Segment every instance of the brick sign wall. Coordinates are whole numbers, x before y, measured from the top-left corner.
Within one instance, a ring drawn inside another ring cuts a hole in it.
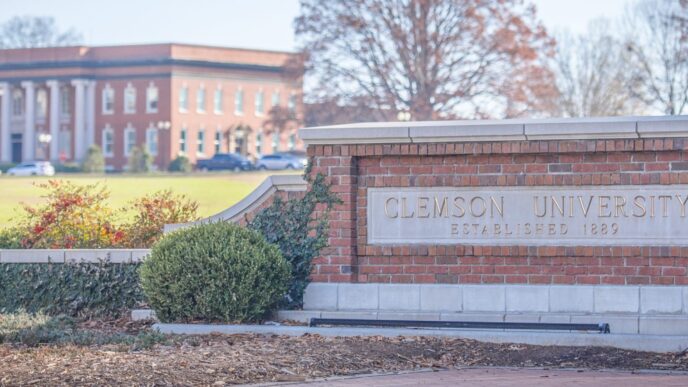
[[[314,163],[313,172],[327,175],[343,202],[331,216],[330,248],[316,261],[312,279],[317,282],[486,284],[688,285],[688,241],[678,240],[664,245],[627,243],[601,246],[596,243],[549,245],[494,243],[467,244],[461,243],[369,243],[368,190],[372,188],[411,188],[474,187],[499,192],[500,187],[570,187],[573,193],[577,187],[636,186],[640,189],[652,186],[679,186],[688,183],[688,138],[672,137],[678,133],[658,134],[653,138],[639,138],[637,121],[627,133],[584,132],[578,127],[570,128],[565,121],[561,128],[571,139],[522,140],[517,132],[512,140],[488,141],[484,138],[453,138],[445,136],[438,142],[404,143],[405,138],[359,138],[328,140],[326,129],[315,132],[302,131]],[[688,132],[688,126],[682,121],[667,126]],[[526,132],[528,124],[519,124]]]

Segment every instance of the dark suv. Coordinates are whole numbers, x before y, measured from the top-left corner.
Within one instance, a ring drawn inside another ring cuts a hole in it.
[[[253,164],[246,158],[240,154],[230,153],[219,153],[214,155],[211,159],[201,160],[197,160],[196,169],[204,171],[223,170],[244,171],[253,169]]]

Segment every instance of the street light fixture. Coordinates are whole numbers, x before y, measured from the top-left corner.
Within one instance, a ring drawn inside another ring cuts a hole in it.
[[[38,136],[38,140],[41,145],[41,152],[42,152],[45,159],[47,160],[47,146],[52,140],[52,135],[48,133],[40,133]],[[54,154],[53,157],[55,156]]]
[[[403,110],[398,112],[397,117],[398,121],[410,121],[411,117],[411,113],[409,111],[405,111]]]
[[[159,121],[157,124],[157,128],[161,130],[169,130],[171,127],[171,122],[169,121]]]

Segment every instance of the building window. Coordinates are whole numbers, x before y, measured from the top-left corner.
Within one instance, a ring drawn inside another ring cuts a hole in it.
[[[272,153],[276,153],[278,151],[279,143],[279,133],[275,132],[274,131],[271,137],[272,137]]]
[[[136,133],[134,128],[129,124],[124,132],[124,155],[129,156],[136,145]]]
[[[60,109],[62,116],[66,116],[70,115],[71,106],[70,103],[70,89],[66,87],[62,87],[60,91]]]
[[[206,111],[206,106],[205,89],[206,88],[202,87],[198,89],[196,97],[197,112],[200,113],[205,113]]]
[[[102,114],[114,114],[114,103],[115,93],[108,83],[102,91]]]
[[[205,154],[205,130],[202,128],[198,130],[197,137],[197,154],[201,155]]]
[[[214,145],[215,147],[215,152],[216,154],[221,152],[222,134],[221,130],[219,128],[216,130],[215,137]]]
[[[158,111],[159,92],[157,87],[152,83],[150,83],[146,91],[146,113],[157,113]]]
[[[290,150],[294,150],[296,142],[296,135],[292,133],[289,137],[288,149]]]
[[[151,127],[146,130],[146,142],[147,150],[149,154],[154,156],[158,154],[158,131],[155,127]]]
[[[263,91],[257,91],[255,95],[255,114],[259,116],[264,114],[264,95]]]
[[[279,90],[275,90],[274,92],[273,90],[272,96],[271,107],[275,107],[280,105],[280,92]]]
[[[12,112],[15,117],[22,116],[24,113],[25,104],[24,101],[24,97],[22,91],[18,89],[15,89],[12,94]]]
[[[187,149],[187,128],[182,128],[180,132],[179,149],[181,154],[182,153],[186,153]]]
[[[124,90],[124,114],[134,114],[136,111],[136,90],[130,82]]]
[[[290,113],[295,113],[296,109],[296,97],[295,93],[292,92],[289,97],[288,104],[288,109]]]
[[[235,114],[240,115],[244,114],[243,113],[243,91],[240,89],[238,89],[235,94]]]
[[[263,137],[262,133],[257,133],[256,138],[256,151],[257,155],[261,155],[262,151],[262,147]]]
[[[38,89],[36,96],[36,116],[40,119],[45,119],[47,115],[47,91],[44,89]]]
[[[179,111],[182,112],[187,112],[188,110],[188,100],[189,90],[188,86],[184,86],[180,89],[179,100]]]
[[[102,137],[102,145],[103,153],[105,157],[114,157],[114,132],[110,126],[106,126],[103,130]]]
[[[218,114],[222,114],[223,108],[222,109],[223,101],[223,94],[222,89],[219,88],[215,90],[214,99],[214,113]]]

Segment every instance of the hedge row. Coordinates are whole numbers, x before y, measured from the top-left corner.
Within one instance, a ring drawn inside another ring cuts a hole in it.
[[[144,303],[144,295],[139,285],[138,264],[125,264],[103,262],[99,263],[29,264],[8,263],[0,264],[0,312],[11,313],[22,311],[31,313],[42,312],[53,315],[63,314],[76,317],[106,316],[117,317],[123,313]]]

